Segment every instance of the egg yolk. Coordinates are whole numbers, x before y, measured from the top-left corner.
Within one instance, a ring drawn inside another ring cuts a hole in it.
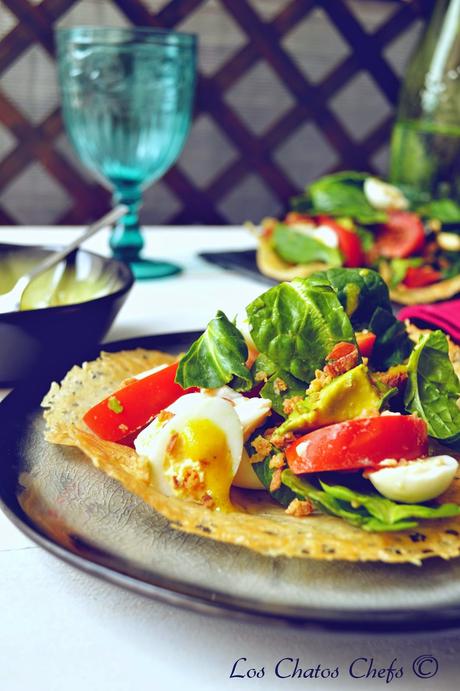
[[[229,497],[230,489],[233,477],[233,468],[232,459],[225,434],[219,426],[207,419],[196,419],[188,422],[179,433],[172,434],[164,462],[165,473],[171,480],[176,495],[197,501],[217,510],[228,511],[233,510]]]

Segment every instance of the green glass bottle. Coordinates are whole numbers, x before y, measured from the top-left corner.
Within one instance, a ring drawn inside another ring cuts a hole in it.
[[[432,16],[410,60],[401,91],[399,105],[391,143],[390,179],[415,201],[425,202],[430,198],[449,197],[460,200],[460,0],[436,0]]]

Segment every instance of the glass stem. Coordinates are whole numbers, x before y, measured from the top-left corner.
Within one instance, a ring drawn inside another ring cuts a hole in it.
[[[110,240],[110,244],[114,257],[126,262],[132,262],[138,260],[141,251],[144,245],[144,241],[141,232],[138,214],[142,199],[142,193],[139,185],[129,184],[119,184],[114,192],[113,199],[115,205],[120,204],[125,204],[129,209],[128,213],[118,221],[113,230]]]

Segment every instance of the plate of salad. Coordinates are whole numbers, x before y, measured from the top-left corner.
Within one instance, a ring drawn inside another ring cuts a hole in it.
[[[219,311],[202,334],[160,336],[117,345],[94,360],[73,367],[59,383],[53,382],[37,410],[40,388],[15,393],[0,409],[13,422],[3,432],[2,442],[10,475],[1,492],[7,508],[36,540],[73,563],[146,594],[202,610],[219,609],[330,625],[369,628],[406,625],[410,627],[454,625],[460,609],[460,475],[458,468],[460,441],[460,350],[440,331],[421,331],[394,318],[385,281],[374,270],[336,268],[269,288],[233,320]],[[5,501],[5,486],[16,493]]]
[[[295,277],[305,277],[316,271],[340,266],[352,268],[365,266],[379,271],[389,287],[392,300],[404,304],[433,302],[451,297],[460,291],[460,206],[454,199],[415,200],[396,187],[366,173],[345,171],[321,178],[307,187],[304,193],[292,200],[292,209],[283,219],[265,218],[258,228],[249,224],[258,237],[257,266],[263,274],[277,280],[291,280]]]

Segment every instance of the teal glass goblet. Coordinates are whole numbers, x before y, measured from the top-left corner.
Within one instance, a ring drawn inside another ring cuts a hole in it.
[[[172,263],[140,258],[143,243],[138,214],[144,188],[162,176],[176,160],[182,149],[190,126],[195,84],[197,40],[194,35],[148,28],[76,27],[57,31],[57,53],[63,117],[70,140],[78,156],[87,167],[107,180],[112,187],[114,204],[124,203],[130,210],[118,223],[112,233],[110,244],[114,256],[128,262],[137,278],[157,278],[177,273],[181,269]]]

